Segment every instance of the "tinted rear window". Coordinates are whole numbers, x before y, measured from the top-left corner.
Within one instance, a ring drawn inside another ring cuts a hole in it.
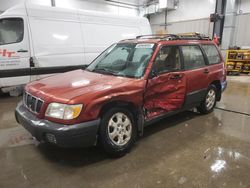
[[[202,47],[204,50],[207,56],[209,64],[217,64],[221,62],[221,61],[217,48],[213,45],[202,45]]]

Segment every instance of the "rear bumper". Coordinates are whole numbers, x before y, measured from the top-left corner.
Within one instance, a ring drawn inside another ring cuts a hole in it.
[[[25,108],[20,102],[16,109],[15,114],[17,122],[30,132],[37,140],[50,143],[57,145],[61,147],[86,147],[94,145],[96,142],[98,128],[100,123],[100,119],[95,120],[73,125],[65,125],[51,122],[43,119],[39,119]]]
[[[227,86],[227,81],[225,79],[225,81],[221,83],[222,91],[221,89],[222,93],[226,88]]]

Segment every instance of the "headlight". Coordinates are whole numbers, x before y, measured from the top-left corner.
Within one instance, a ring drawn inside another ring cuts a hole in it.
[[[78,117],[82,109],[82,104],[73,105],[69,105],[57,103],[50,103],[47,109],[45,114],[46,116],[61,119],[70,120]]]

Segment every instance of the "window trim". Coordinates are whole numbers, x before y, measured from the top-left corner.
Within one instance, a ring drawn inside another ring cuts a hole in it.
[[[154,65],[156,61],[156,59],[160,52],[163,47],[178,47],[178,49],[180,57],[180,62],[181,68],[178,70],[169,70],[163,71],[157,75],[160,75],[158,76],[168,73],[175,72],[179,72],[184,71],[183,59],[182,54],[180,47],[182,45],[177,44],[179,45],[173,44],[165,44],[161,45],[155,57],[152,62],[153,63],[150,71],[149,75],[151,75],[154,67]]]
[[[184,44],[180,45],[181,53],[183,64],[183,70],[187,71],[190,70],[194,70],[206,67],[208,64],[207,65],[207,60],[202,48],[201,48],[200,44],[196,43],[198,44]],[[187,69],[185,66],[185,63],[183,51],[182,47],[184,46],[198,46],[198,47],[200,50],[202,54],[202,56],[204,60],[204,66],[203,66],[192,68]]]
[[[23,25],[23,32],[22,39],[19,41],[10,43],[0,44],[0,46],[2,46],[12,44],[17,44],[23,42],[25,33],[25,28],[24,19],[20,17],[4,17],[0,19],[1,22],[1,20],[12,19],[20,19],[22,21]]]
[[[200,48],[201,47],[203,51],[207,62],[207,66],[217,65],[221,63],[222,61],[222,59],[219,51],[217,47],[213,44],[200,44]],[[205,46],[214,46],[218,54],[218,56],[220,60],[218,63],[211,64],[210,65],[209,60],[204,48],[202,47]]]

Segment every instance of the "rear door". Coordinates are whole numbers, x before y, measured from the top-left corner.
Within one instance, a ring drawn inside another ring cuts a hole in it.
[[[30,55],[28,35],[26,20],[24,18],[16,17],[9,17],[7,18],[1,18],[0,21],[0,74],[2,70],[14,70],[10,72],[14,74],[18,71],[22,71],[19,69],[27,69],[27,72],[30,67],[29,61]],[[13,86],[17,85],[24,84],[30,81],[30,76],[21,76],[23,77],[18,77],[0,78],[0,87]]]
[[[217,48],[214,44],[205,44],[201,45],[206,55],[208,64],[209,78],[209,83],[213,82],[211,81],[219,80],[222,82],[224,82],[226,79],[226,72],[225,68],[224,63],[219,52]]]
[[[203,53],[199,45],[183,45],[185,46],[181,46],[181,51],[182,51],[184,67],[187,80],[187,95],[185,104],[188,106],[191,105],[191,106],[202,101],[204,98],[208,85],[208,75],[209,71],[205,62],[204,54]]]
[[[157,56],[153,64],[153,69],[152,67],[150,78],[149,77],[144,97],[144,108],[147,113],[147,118],[150,119],[163,114],[180,109],[183,106],[185,97],[186,89],[186,77],[181,61],[180,50],[178,46],[163,46],[159,51]]]

